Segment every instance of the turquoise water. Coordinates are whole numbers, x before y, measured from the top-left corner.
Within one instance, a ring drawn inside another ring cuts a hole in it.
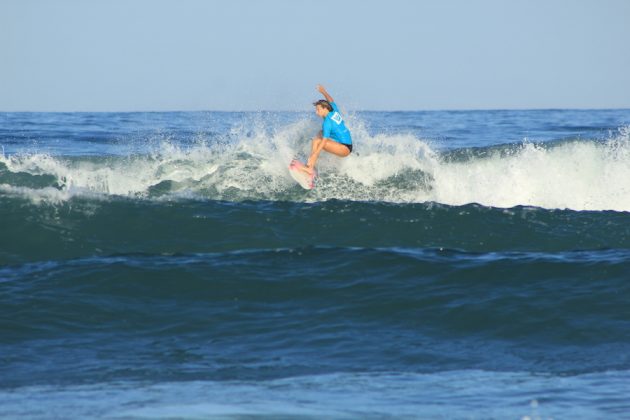
[[[0,115],[0,221],[0,415],[4,418],[208,418],[279,417],[562,418],[625,417],[630,410],[630,275],[630,110],[350,113],[355,152],[344,160],[324,155],[316,188],[305,192],[291,180],[285,167],[293,156],[304,158],[319,122],[308,113],[6,113]]]

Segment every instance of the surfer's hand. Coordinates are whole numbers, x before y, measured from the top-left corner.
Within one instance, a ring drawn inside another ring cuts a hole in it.
[[[333,103],[334,101],[334,100],[326,90],[323,86],[318,84],[317,87],[318,91],[322,94],[329,103]]]

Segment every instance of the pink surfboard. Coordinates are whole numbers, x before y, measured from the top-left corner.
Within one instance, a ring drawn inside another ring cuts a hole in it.
[[[293,159],[289,166],[289,172],[293,179],[303,188],[309,190],[313,189],[315,185],[314,181],[316,176],[316,171],[311,176],[302,170],[305,166],[301,161]]]

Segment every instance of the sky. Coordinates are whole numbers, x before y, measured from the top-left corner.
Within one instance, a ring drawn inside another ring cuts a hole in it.
[[[74,0],[0,0],[0,111],[36,111],[309,110],[317,96],[316,85],[321,82],[346,109],[363,110],[527,109],[542,108],[630,108],[630,0],[391,0],[383,1],[361,0],[118,0],[96,1]]]

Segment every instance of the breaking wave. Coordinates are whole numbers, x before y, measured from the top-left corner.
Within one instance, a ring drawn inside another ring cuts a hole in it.
[[[304,191],[291,180],[286,166],[294,156],[306,159],[310,145],[310,137],[317,129],[316,123],[307,119],[273,129],[250,128],[234,135],[229,141],[201,140],[185,145],[165,140],[144,153],[133,153],[121,156],[58,156],[35,152],[0,155],[0,193],[25,196],[36,202],[64,201],[77,195],[105,199],[110,195],[153,200],[186,198],[234,201],[255,200],[315,202],[333,199],[401,203],[435,202],[450,205],[478,204],[494,207],[532,206],[553,209],[630,211],[630,129],[622,126],[616,135],[606,140],[575,139],[541,143],[524,142],[487,147],[448,150],[409,134],[371,134],[356,121],[353,128],[355,152],[345,159],[323,154],[319,162],[319,178],[314,191]]]

